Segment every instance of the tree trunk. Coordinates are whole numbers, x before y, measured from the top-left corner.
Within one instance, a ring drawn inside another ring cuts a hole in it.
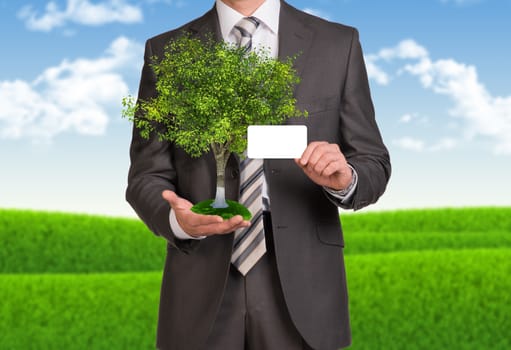
[[[215,143],[211,145],[215,157],[216,163],[217,183],[216,192],[216,196],[214,202],[210,205],[214,208],[227,208],[228,206],[225,197],[225,170],[226,166],[230,153],[225,145]]]

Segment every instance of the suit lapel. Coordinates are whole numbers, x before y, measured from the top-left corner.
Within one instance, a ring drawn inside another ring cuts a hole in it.
[[[282,0],[281,5],[279,31],[279,58],[284,60],[289,57],[297,56],[294,66],[300,76],[301,76],[306,64],[313,38],[313,34],[312,30],[299,20],[299,19],[294,12],[298,11]]]
[[[191,33],[199,36],[200,38],[205,39],[207,38],[207,35],[211,35],[213,33],[215,39],[218,41],[222,40],[222,37],[219,22],[217,11],[215,6],[200,18],[194,22],[190,28]]]

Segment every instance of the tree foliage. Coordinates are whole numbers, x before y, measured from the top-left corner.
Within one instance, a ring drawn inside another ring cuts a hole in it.
[[[149,100],[137,101],[136,106],[131,98],[125,98],[123,115],[133,121],[143,137],[148,138],[153,132],[162,140],[171,141],[182,148],[193,157],[198,157],[213,148],[218,161],[218,153],[234,152],[241,155],[247,147],[246,132],[248,125],[271,125],[280,124],[287,118],[308,115],[295,107],[296,101],[293,95],[295,85],[299,83],[299,78],[292,66],[293,58],[282,61],[269,57],[268,52],[263,50],[248,53],[242,48],[223,42],[217,42],[210,37],[202,40],[185,34],[166,45],[163,57],[152,57],[152,67],[157,79],[156,84],[157,96]]]

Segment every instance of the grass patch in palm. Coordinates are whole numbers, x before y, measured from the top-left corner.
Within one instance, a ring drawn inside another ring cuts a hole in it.
[[[210,199],[198,203],[194,205],[191,209],[193,212],[206,215],[217,215],[225,219],[229,219],[237,215],[242,216],[244,220],[249,220],[252,218],[252,214],[250,212],[246,207],[235,201],[230,200],[226,200],[227,207],[216,208],[212,206],[214,200]]]

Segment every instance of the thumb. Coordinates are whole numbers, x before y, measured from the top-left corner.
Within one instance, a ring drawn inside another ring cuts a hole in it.
[[[172,207],[176,206],[179,198],[176,193],[170,190],[165,190],[162,192],[162,196],[171,206]]]

